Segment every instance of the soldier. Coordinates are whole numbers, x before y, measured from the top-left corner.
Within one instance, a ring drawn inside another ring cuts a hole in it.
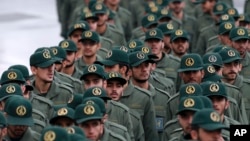
[[[112,11],[114,12],[116,16],[114,17],[120,19],[122,25],[122,29],[125,36],[127,42],[131,37],[131,32],[133,27],[132,26],[132,22],[130,18],[132,16],[131,12],[124,8],[118,5],[122,2],[119,0],[114,1],[112,0],[105,0],[104,2],[107,6]]]
[[[35,77],[32,83],[32,85],[34,88],[33,92],[38,95],[47,98],[51,100],[56,104],[65,104],[72,98],[73,94],[72,89],[62,84],[57,83],[53,80],[54,76],[55,66],[54,64],[56,61],[51,54],[49,49],[44,49],[44,50],[33,53],[30,57],[30,62],[31,70],[33,74]]]
[[[240,14],[239,17],[239,25],[240,27],[244,27],[248,29],[250,28],[250,16],[249,18],[250,15],[244,14]]]
[[[143,54],[145,53],[138,51],[136,51],[130,54],[129,55],[129,59],[131,70],[131,81],[134,85],[151,92],[153,98],[156,114],[156,128],[158,132],[159,138],[160,141],[163,141],[164,139],[163,128],[165,121],[166,123],[167,107],[166,102],[170,97],[170,95],[162,90],[155,87],[148,81],[150,76],[151,66],[151,62],[155,62],[150,58],[149,58],[147,54]]]
[[[224,48],[226,49],[222,49],[219,53],[221,55],[223,62],[223,70],[222,75],[223,73],[223,78],[222,80],[227,83],[231,84],[238,87],[241,93],[244,100],[244,103],[246,108],[246,112],[248,120],[249,122],[249,111],[247,108],[249,104],[247,101],[248,99],[247,91],[250,84],[250,82],[248,79],[244,78],[240,75],[239,74],[240,68],[241,70],[241,65],[240,63],[242,59],[240,56],[239,52],[237,50],[230,48]]]
[[[220,118],[223,124],[224,124],[228,127],[231,125],[235,125],[240,124],[239,122],[225,115],[225,111],[229,108],[229,102],[225,86],[222,83],[218,82],[212,82],[208,81],[202,83],[201,86],[203,89],[203,95],[209,97],[213,103],[213,108],[217,111],[220,116]],[[230,135],[228,131],[223,131],[223,136],[226,140],[230,140]]]
[[[58,141],[70,141],[70,139],[69,135],[65,129],[61,127],[57,126],[49,126],[45,128],[44,129],[41,133],[41,136],[39,141],[45,141],[49,140]]]
[[[74,41],[77,46],[76,58],[75,59],[81,58],[82,56],[82,46],[81,42],[77,42],[81,39],[82,35],[82,33],[87,30],[90,30],[90,28],[87,22],[83,21],[77,21],[79,22],[75,23],[71,26],[70,26],[68,34],[68,39],[72,40],[73,41]]]
[[[212,45],[211,45],[206,49],[206,53],[211,53],[216,47],[221,46],[232,46],[232,41],[230,39],[229,34],[232,29],[235,28],[235,24],[232,22],[224,22],[219,25],[218,33],[218,37],[219,43]]]
[[[147,14],[143,16],[141,22],[141,26],[138,27],[134,29],[133,28],[132,35],[131,39],[137,39],[144,40],[145,38],[145,32],[151,29],[156,27],[158,23],[157,20],[157,18],[155,14]]]
[[[249,74],[250,70],[250,66],[249,62],[250,58],[250,54],[247,51],[248,42],[249,42],[248,32],[245,28],[241,27],[238,27],[231,30],[229,35],[230,39],[232,42],[232,47],[237,50],[240,54],[240,56],[242,59],[241,63],[242,67],[240,72],[238,73],[247,78],[250,78],[248,74]]]
[[[70,137],[70,141],[85,141],[86,140],[86,136],[81,128],[75,125],[74,126],[68,127],[66,127],[66,131],[67,131]]]
[[[164,35],[163,41],[164,43],[164,47],[163,52],[167,54],[171,54],[172,53],[171,38],[170,40],[172,32],[175,30],[173,24],[171,23],[162,23],[158,25],[157,28],[159,28],[162,32]]]
[[[240,16],[237,9],[234,7],[230,7],[226,9],[226,14],[227,14],[232,17],[234,18],[235,22],[235,26],[238,27],[239,25],[239,20]]]
[[[161,75],[169,78],[173,80],[176,85],[176,90],[178,91],[180,86],[179,77],[178,79],[177,69],[178,69],[180,64],[179,61],[180,61],[179,59],[169,55],[163,53],[164,42],[163,44],[163,35],[162,31],[156,28],[154,29],[152,29],[146,32],[146,36],[145,40],[146,44],[147,45],[151,48],[152,52],[152,54],[156,55],[158,58],[153,60],[157,63],[155,71],[159,70],[158,69],[162,71],[163,69],[163,74],[159,73]]]
[[[199,55],[194,53],[190,53],[183,56],[181,60],[181,65],[179,69],[178,70],[180,76],[184,84],[192,83],[196,83],[198,84],[202,82],[202,78],[204,77],[203,63],[200,56]],[[179,99],[179,93],[177,93],[171,97],[167,103],[168,103],[168,107],[169,109],[168,113],[169,113],[167,121],[173,119],[175,113],[178,107],[177,106],[175,103],[177,103]]]
[[[124,126],[116,122],[113,122],[111,118],[111,121],[107,112],[109,110],[111,110],[107,108],[105,104],[104,99],[107,100],[103,97],[101,98],[97,96],[89,96],[87,93],[88,96],[84,96],[82,104],[96,104],[100,109],[103,116],[103,120],[105,128],[109,129],[111,131],[120,135],[126,139],[128,141],[134,140],[133,137],[132,138],[128,132],[128,129]],[[119,114],[118,111],[117,114]]]
[[[102,3],[95,3],[91,8],[91,12],[92,12],[97,15],[98,19],[97,27],[96,32],[98,32],[100,35],[110,39],[113,40],[115,45],[125,45],[126,43],[125,37],[123,33],[122,33],[116,29],[109,26],[107,22],[108,18],[108,8]]]
[[[170,0],[169,5],[169,7],[172,12],[173,17],[175,18],[179,25],[178,29],[182,29],[186,31],[188,31],[187,32],[189,36],[189,42],[191,47],[196,44],[196,32],[194,26],[195,28],[195,24],[197,24],[196,19],[190,15],[186,14],[184,11],[185,6],[185,2],[182,0]],[[191,51],[191,48],[190,49],[189,51]]]
[[[122,103],[129,107],[130,109],[135,111],[139,113],[141,117],[145,135],[145,140],[151,140],[158,139],[157,133],[155,127],[155,113],[153,105],[153,101],[150,93],[136,86],[135,86],[130,82],[127,80],[130,80],[129,69],[129,61],[127,53],[121,50],[113,49],[107,55],[106,59],[102,60],[103,61],[95,62],[104,65],[105,71],[108,72],[119,72],[127,81],[127,84],[124,85],[124,93],[120,101]],[[134,105],[136,105],[141,105],[138,107]]]
[[[166,77],[162,77],[157,74],[157,72],[154,72],[154,70],[156,66],[156,65],[155,61],[153,61],[148,65],[152,65],[151,68],[151,72],[149,78],[149,80],[148,81],[155,87],[165,91],[169,93],[170,95],[171,96],[176,93],[176,87],[174,83],[171,79]],[[144,46],[140,47],[137,47],[133,50],[136,51],[140,51],[149,56],[154,58],[156,56],[152,55],[152,53],[151,48]],[[159,71],[161,70],[156,70]]]
[[[200,141],[209,140],[224,140],[221,133],[222,133],[222,129],[229,129],[229,127],[228,127],[222,123],[220,122],[222,122],[218,113],[214,110],[210,108],[208,110],[208,108],[196,112],[193,117],[191,125],[191,139]],[[205,126],[208,125],[210,126]]]
[[[70,108],[71,107],[63,106],[63,105],[56,108],[55,109],[54,113],[52,117],[52,118],[49,119],[49,123],[54,126],[67,127],[69,127],[75,125],[74,116],[74,111],[75,113],[74,109]]]
[[[246,0],[244,6],[244,13],[245,13],[249,15],[250,15],[250,7],[249,9],[250,5],[249,7],[250,3],[249,0]]]
[[[106,128],[104,128],[103,116],[100,109],[97,105],[93,104],[82,104],[77,106],[75,112],[75,116],[74,116],[76,121],[79,126],[84,132],[87,138],[93,140],[110,141],[108,140],[121,141],[125,141],[125,139],[121,136],[117,134],[115,134]],[[96,130],[93,130],[94,129]]]
[[[82,57],[75,61],[75,65],[78,69],[83,70],[87,65],[91,65],[92,64],[96,61],[98,60],[102,60],[102,57],[98,55],[97,54],[97,53],[101,46],[100,45],[100,39],[98,33],[94,31],[89,31],[91,30],[83,32],[82,37],[79,41],[82,43],[83,49],[82,51],[83,55]]]
[[[25,141],[29,140],[30,141],[39,141],[40,134],[32,130],[30,127],[33,126],[34,122],[32,116],[32,106],[30,102],[26,99],[20,96],[12,96],[6,101],[4,109],[4,112],[6,112],[7,126],[7,133],[5,137],[3,137],[7,140],[12,141],[19,139],[17,140]]]
[[[181,59],[183,55],[187,54],[189,49],[190,45],[189,41],[190,39],[188,35],[187,31],[180,29],[178,29],[173,32],[172,31],[171,38],[171,42],[172,52],[173,56],[175,56]]]
[[[198,111],[202,110],[204,107],[203,101],[201,100],[199,96],[187,96],[189,97],[184,97],[180,99],[180,103],[178,105],[178,110],[176,114],[177,116],[178,123],[179,123],[181,128],[174,129],[175,133],[171,135],[172,138],[168,140],[173,141],[177,141],[186,140],[190,139],[191,125],[192,119],[194,114]],[[179,130],[179,132],[175,132],[178,130]]]
[[[65,50],[66,52],[66,59],[63,61],[64,67],[63,67],[61,72],[71,76],[77,79],[79,79],[82,74],[82,73],[74,64],[76,56],[77,49],[76,45],[72,40],[66,39],[64,40],[63,40],[59,42],[59,46]]]
[[[164,126],[164,131],[166,135],[166,139],[168,140],[176,136],[174,136],[175,134],[180,132],[182,130],[179,130],[181,127],[179,123],[177,118],[176,113],[178,110],[178,104],[180,103],[180,99],[184,97],[193,96],[201,96],[202,94],[202,89],[198,83],[187,83],[189,84],[185,84],[181,85],[181,87],[179,93],[177,93],[170,98],[169,101],[167,101],[168,106],[169,106],[169,103],[175,103],[175,105],[171,105],[171,107],[168,107],[168,109],[167,113],[168,113],[167,117],[167,121]]]

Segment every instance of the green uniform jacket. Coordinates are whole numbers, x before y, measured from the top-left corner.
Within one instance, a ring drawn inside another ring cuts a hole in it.
[[[118,10],[116,12],[117,16],[115,17],[120,19],[123,30],[125,37],[126,41],[130,40],[131,36],[131,32],[133,28],[132,25],[131,16],[132,16],[131,12],[126,9],[122,7],[118,7]]]
[[[131,141],[131,138],[128,132],[127,128],[119,124],[109,121],[105,121],[104,123],[105,127],[111,131],[120,135],[125,139],[127,140],[125,141]]]
[[[35,86],[34,82],[33,81],[32,85],[34,89],[33,92],[38,95],[49,99],[49,100],[54,101],[52,102],[56,105],[69,103],[67,102],[72,99],[73,95],[73,94],[72,90],[68,87],[62,84],[56,83],[58,82],[53,81],[51,84],[51,85],[47,93],[48,94],[41,94]]]
[[[23,137],[18,141],[39,141],[40,139],[41,134],[40,136],[40,134],[34,131],[30,128],[27,128],[27,129],[24,134]],[[11,139],[7,134],[4,138],[9,141],[13,141]]]
[[[170,95],[162,90],[154,87],[152,86],[154,85],[150,84],[149,87],[148,91],[151,92],[151,93],[153,97],[154,105],[156,116],[156,128],[158,132],[159,140],[160,141],[164,141],[164,134],[163,129],[164,131],[164,125],[167,121],[166,122],[167,110],[167,105],[166,100],[167,102],[170,97]]]
[[[245,13],[249,15],[250,15],[250,0],[245,0],[245,2],[244,7],[245,5],[244,9],[244,13]]]
[[[179,79],[177,70],[179,69],[180,63],[180,59],[175,57],[174,56],[163,53],[163,57],[157,62],[156,61],[157,65],[155,70],[154,70],[156,73],[157,69],[164,70],[165,72],[165,76],[168,78],[172,79],[173,81],[176,85],[176,90],[178,91],[181,84]]]
[[[79,80],[83,73],[83,72],[76,67],[75,68],[73,74],[70,76]],[[81,85],[81,87],[82,87],[82,86]]]
[[[243,78],[247,78],[250,79],[250,53],[248,52],[247,51],[245,57],[241,60],[242,68],[241,72],[239,74],[243,76],[245,77]]]
[[[116,133],[113,133],[115,132],[108,130],[110,129],[104,128],[104,133],[100,140],[101,141],[125,141],[127,140],[120,135]]]
[[[144,90],[138,87],[133,85],[132,82],[129,82],[129,83],[125,90],[124,89],[124,93],[120,100],[120,101],[131,109],[133,109],[137,111],[140,115],[141,117],[145,135],[145,140],[147,141],[158,140],[158,137],[156,129],[155,117],[154,102],[153,102],[151,94]]]
[[[224,124],[228,127],[230,127],[230,125],[240,125],[240,123],[234,120],[233,119],[226,116],[224,116],[224,119],[223,124]],[[228,141],[230,140],[230,131],[226,130],[223,129],[222,131],[222,135],[225,140]]]
[[[118,45],[118,46],[122,45],[126,45],[126,42],[124,34],[112,27],[108,24],[106,24],[107,28],[105,32],[101,34],[100,35],[107,38],[112,40],[114,41],[114,45]]]
[[[214,24],[211,25],[202,29],[201,30],[201,31],[197,40],[197,42],[194,50],[192,50],[196,53],[200,54],[202,56],[204,55],[208,47],[208,40],[212,37],[218,35],[218,26],[217,26]]]
[[[165,123],[164,128],[165,137],[166,141],[170,140],[171,139],[180,135],[182,131],[182,129],[179,123],[177,118],[173,118],[175,119],[170,120]]]
[[[180,95],[179,97],[179,92],[175,94],[167,101],[167,106],[168,104],[167,109],[168,107],[167,112],[167,121],[171,120],[175,118],[176,118],[176,114],[178,110],[179,99]]]
[[[238,86],[242,94],[245,105],[247,117],[249,122],[250,120],[250,97],[249,93],[250,89],[250,80],[248,79],[243,78],[241,75],[238,75],[233,85],[237,86],[237,88]]]
[[[145,38],[145,32],[141,29],[144,27],[140,26],[132,30],[131,40],[132,39],[141,39],[143,42]]]
[[[142,123],[141,118],[138,112],[132,109],[130,109],[131,120],[133,125],[133,129],[134,137],[135,141],[145,141],[145,136],[143,127]]]
[[[71,76],[64,73],[58,72],[55,71],[54,77],[55,76],[57,78],[59,78],[54,80],[59,83],[60,83],[64,82],[62,83],[66,83],[69,84],[73,86],[73,89],[72,89],[74,93],[81,93],[83,89],[83,85],[81,81],[80,82],[79,78],[77,79],[73,77],[71,77]],[[58,82],[60,81],[62,81],[62,82]],[[59,79],[59,81],[57,80]]]
[[[100,37],[101,48],[103,48],[107,50],[111,50],[114,44],[114,41],[108,38],[101,36]]]
[[[130,109],[125,105],[119,102],[114,101],[110,100],[107,104],[107,108],[108,120],[115,123],[119,124],[127,128],[129,135],[131,138],[131,140],[134,140],[133,130],[133,126],[130,114]]]
[[[169,78],[165,77],[161,77],[157,74],[153,72],[152,72],[150,76],[148,81],[155,87],[167,92],[171,95],[170,96],[174,95],[176,92],[176,87],[173,81],[174,80],[172,80]]]
[[[144,4],[145,6],[146,2],[141,0],[131,0],[130,4],[130,8],[129,11],[130,11],[132,15],[131,20],[132,18],[132,23],[133,29],[139,26],[141,26],[141,22],[142,18],[145,14],[145,9]]]

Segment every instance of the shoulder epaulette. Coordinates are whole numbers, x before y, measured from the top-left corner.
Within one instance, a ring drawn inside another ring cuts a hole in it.
[[[123,33],[117,30],[116,31],[116,27],[114,28],[110,26],[112,28],[108,28],[111,30],[115,33],[120,34],[118,35],[124,36]]]
[[[200,33],[205,32],[205,31],[210,29],[213,25],[212,23],[211,25],[209,25],[205,27],[201,28]]]
[[[102,36],[101,39],[111,43],[112,44],[114,44],[114,41],[108,38]]]
[[[67,78],[74,82],[81,83],[81,81],[80,80],[73,77],[67,74],[59,72],[58,74]]]
[[[173,124],[178,123],[178,119],[176,117],[175,119],[169,120],[169,121],[165,123],[164,128],[168,127]]]
[[[64,83],[57,83],[59,87],[67,90],[72,94],[73,94],[73,89],[69,87],[68,86],[63,84]]]
[[[122,136],[111,131],[112,132],[109,132],[110,135],[117,139],[121,140],[122,141],[126,141],[126,139]]]
[[[250,79],[245,78],[244,77],[243,82],[250,84]]]
[[[233,125],[240,125],[241,123],[240,122],[233,119],[227,116],[224,116],[225,119],[229,121],[230,125],[232,124]]]
[[[109,100],[110,104],[120,107],[126,111],[129,112],[129,108],[125,105],[119,102],[118,102],[111,100],[110,101]]]
[[[155,87],[155,90],[158,91],[163,94],[169,97],[167,98],[170,98],[171,97],[169,93],[161,89]]]
[[[146,94],[151,97],[152,97],[152,94],[150,93],[151,92],[137,86],[134,86],[136,89]]]
[[[167,102],[168,103],[172,100],[176,98],[177,97],[179,97],[179,93],[177,93],[172,96],[170,98]]]
[[[223,83],[226,87],[230,87],[235,89],[239,91],[240,90],[239,87],[236,86],[228,83]]]
[[[36,109],[32,109],[32,113],[38,115],[43,119],[45,120],[43,121],[45,121],[47,117],[40,111]]]
[[[179,59],[181,58],[178,58],[170,54],[169,55],[168,54],[169,58],[178,62],[182,61]]]
[[[119,10],[123,11],[121,12],[127,14],[130,16],[132,15],[130,11],[129,12],[126,8],[120,7],[119,6]],[[129,18],[129,17],[128,16],[128,18]]]
[[[29,100],[33,101],[31,100],[36,99],[43,102],[44,103],[46,103],[52,107],[53,107],[54,104],[52,103],[54,102],[49,99],[35,94],[33,94],[32,99]]]
[[[124,132],[128,132],[127,128],[124,126],[120,124],[114,122],[108,121],[108,125],[113,127],[118,128],[124,131]]]

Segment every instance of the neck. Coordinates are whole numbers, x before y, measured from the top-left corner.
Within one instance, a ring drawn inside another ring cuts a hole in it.
[[[158,58],[154,60],[157,61],[158,61],[162,59],[163,55],[162,51],[161,53],[156,55]]]
[[[43,93],[47,93],[52,83],[50,82],[46,82],[39,80],[41,79],[36,78],[35,81],[35,86],[38,91],[42,94]]]
[[[149,88],[149,82],[147,81],[143,82],[139,82],[135,80],[132,78],[132,80],[133,84],[141,88],[148,90]]]
[[[97,58],[96,54],[94,55],[89,57],[83,56],[82,55],[83,62],[84,62],[88,65],[89,65],[93,64],[96,60],[96,56]]]
[[[113,11],[117,11],[118,9],[118,5],[113,5],[108,3],[106,4],[109,9]]]
[[[73,64],[72,66],[68,67],[64,67],[62,70],[62,72],[71,76],[72,76],[73,72],[74,74],[75,68]]]
[[[106,23],[102,25],[98,25],[96,30],[100,35],[104,34],[106,30],[108,25]]]
[[[182,11],[178,13],[173,13],[173,16],[180,20],[182,20],[184,15],[183,11]]]
[[[232,85],[234,84],[235,80],[222,79],[223,82],[228,83]]]

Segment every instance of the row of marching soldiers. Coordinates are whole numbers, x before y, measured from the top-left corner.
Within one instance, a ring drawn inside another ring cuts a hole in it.
[[[248,89],[250,84],[249,75],[249,35],[248,31],[249,23],[247,16],[232,18],[232,11],[225,15],[228,10],[221,2],[202,0],[199,5],[205,5],[214,2],[215,6],[211,10],[218,13],[217,17],[219,22],[204,28],[197,37],[202,37],[208,43],[207,33],[215,33],[207,52],[204,48],[199,50],[206,51],[202,53],[193,50],[196,44],[191,44],[194,38],[188,30],[176,28],[174,22],[165,22],[158,24],[158,18],[153,14],[147,14],[141,20],[143,32],[133,39],[126,41],[121,32],[114,30],[116,26],[106,23],[107,9],[103,3],[94,3],[92,7],[93,13],[87,13],[83,21],[79,21],[71,26],[67,32],[67,39],[61,41],[50,47],[38,47],[30,56],[29,67],[19,64],[14,64],[2,73],[0,84],[1,117],[1,140],[17,140],[28,141],[37,140],[44,141],[99,140],[104,141],[108,140],[113,141],[142,141],[197,140],[201,141],[212,140],[230,140],[229,124],[248,124],[250,118]],[[182,0],[171,0],[168,4],[182,4]],[[110,29],[103,34],[97,32]],[[99,28],[105,24],[109,28]],[[99,23],[96,27],[90,22]],[[214,31],[215,26],[218,30]]]

